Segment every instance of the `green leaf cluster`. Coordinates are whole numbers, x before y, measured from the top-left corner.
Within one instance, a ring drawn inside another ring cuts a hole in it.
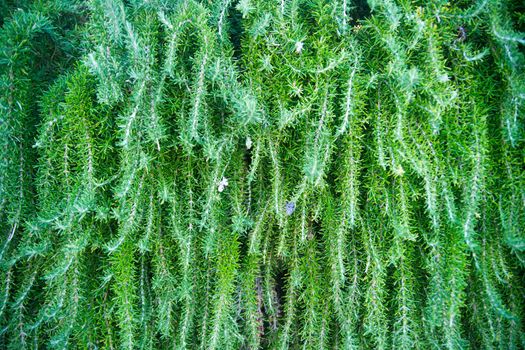
[[[515,0],[335,0],[220,0],[214,1],[184,0],[7,0],[0,4],[0,349],[15,349],[371,349],[524,349],[525,339],[525,7]]]

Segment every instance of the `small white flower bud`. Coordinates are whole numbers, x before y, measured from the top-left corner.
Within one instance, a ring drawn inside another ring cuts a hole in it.
[[[226,186],[227,187],[228,185],[228,179],[225,177],[223,177],[218,186],[218,190],[219,192],[223,192]]]
[[[302,41],[299,41],[295,43],[295,51],[297,54],[301,54],[302,50],[304,45]]]

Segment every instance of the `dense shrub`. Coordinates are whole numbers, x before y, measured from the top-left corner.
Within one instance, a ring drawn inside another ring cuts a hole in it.
[[[267,1],[127,0],[8,0],[0,5],[0,349],[56,348],[295,349],[525,349],[525,135],[525,7],[520,1],[296,0]]]

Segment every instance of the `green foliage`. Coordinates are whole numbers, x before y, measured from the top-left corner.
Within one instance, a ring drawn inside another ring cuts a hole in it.
[[[238,1],[9,0],[0,5],[0,348],[253,349],[521,349],[525,347],[524,311],[525,301],[525,108],[524,7],[517,1],[485,0],[473,1],[342,0]]]

